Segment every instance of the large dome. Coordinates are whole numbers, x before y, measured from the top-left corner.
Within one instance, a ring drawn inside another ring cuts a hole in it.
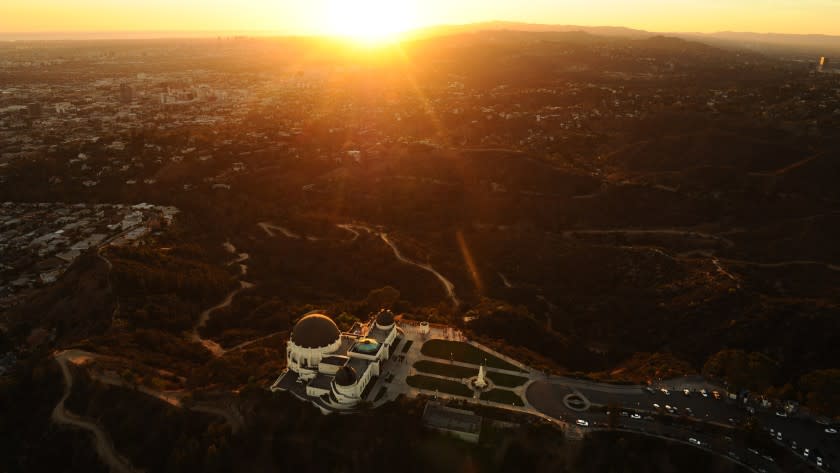
[[[301,347],[313,349],[326,347],[336,342],[340,337],[340,331],[331,318],[321,314],[309,314],[300,319],[295,325],[292,331],[291,339],[294,344]]]

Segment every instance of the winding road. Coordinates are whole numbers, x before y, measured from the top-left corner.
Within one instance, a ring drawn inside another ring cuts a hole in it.
[[[460,302],[455,293],[454,289],[455,285],[430,265],[414,261],[405,257],[400,251],[395,244],[391,241],[386,233],[379,233],[378,235],[393,251],[396,258],[403,263],[415,266],[433,274],[441,283],[444,287],[449,297],[455,306],[459,306]]]
[[[92,432],[94,436],[94,445],[99,457],[112,471],[128,473],[133,473],[143,471],[133,467],[129,462],[116,451],[112,441],[105,431],[95,422],[83,419],[65,408],[65,402],[71,393],[73,382],[72,374],[68,366],[68,357],[73,355],[72,350],[56,354],[55,359],[61,368],[65,384],[64,394],[53,410],[51,418],[55,423],[69,425]]]
[[[226,352],[217,342],[202,337],[199,330],[204,327],[209,319],[212,313],[230,306],[235,298],[240,292],[254,287],[254,284],[240,279],[238,288],[228,293],[224,300],[218,304],[206,310],[201,313],[199,319],[193,327],[189,335],[189,340],[200,343],[212,353],[216,357],[222,357]],[[237,258],[228,264],[240,264],[240,276],[247,274],[247,265],[241,263],[249,259],[248,253],[239,253]],[[229,242],[225,242],[223,246],[230,253],[237,254],[236,248]]]
[[[578,236],[623,234],[634,235],[666,235],[681,236],[691,238],[698,238],[720,242],[727,248],[733,248],[736,243],[732,240],[718,235],[691,230],[687,230],[675,228],[655,229],[619,228],[617,229],[586,229],[565,231],[560,234],[563,238],[572,239]],[[736,264],[764,268],[781,268],[789,266],[822,266],[832,271],[840,272],[840,265],[822,261],[806,260],[789,260],[774,262],[760,262],[728,258],[719,258],[715,256],[715,251],[706,249],[695,249],[673,255],[677,258],[684,258],[696,255],[712,258],[714,263],[723,274],[732,279],[738,281],[735,277],[721,267],[720,263]],[[641,246],[632,245],[636,248]],[[644,247],[654,249],[654,247]]]
[[[336,226],[352,234],[353,238],[343,241],[355,241],[360,235],[362,231],[379,237],[383,242],[389,246],[398,260],[403,263],[415,266],[434,275],[440,282],[444,288],[449,298],[455,306],[459,306],[460,302],[455,292],[455,285],[432,266],[428,264],[415,261],[404,256],[396,245],[387,234],[361,224],[337,224]],[[301,236],[283,227],[267,222],[261,222],[257,224],[270,236],[275,238],[276,234],[272,230],[277,230],[287,237],[296,239],[305,238],[311,241],[324,240],[321,238],[310,236]]]

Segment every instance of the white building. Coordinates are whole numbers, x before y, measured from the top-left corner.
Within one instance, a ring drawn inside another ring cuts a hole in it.
[[[287,369],[282,373],[271,387],[271,391],[288,391],[302,400],[310,401],[326,413],[351,410],[363,400],[371,381],[380,376],[383,362],[389,358],[399,331],[395,323],[393,313],[384,309],[365,325],[356,324],[350,332],[342,333],[332,319],[324,315],[315,313],[306,315],[295,324],[287,345]]]

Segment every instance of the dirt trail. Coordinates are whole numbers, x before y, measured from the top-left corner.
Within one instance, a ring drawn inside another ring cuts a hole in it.
[[[274,232],[275,229],[285,236],[289,238],[297,239],[301,239],[301,236],[291,231],[284,227],[272,224],[268,222],[261,222],[257,224],[264,230],[268,236],[273,237],[277,236]]]
[[[134,386],[118,376],[111,376],[90,371],[91,378],[103,384],[129,389],[133,389],[143,394],[153,397],[174,407],[181,408],[186,408],[190,410],[218,415],[226,420],[235,433],[244,427],[244,421],[236,411],[212,405],[198,403],[188,407],[183,404],[183,399],[189,392],[185,390],[162,391],[143,386]],[[55,354],[56,359],[64,370],[66,363],[81,364],[100,357],[98,354],[82,350],[72,349]]]
[[[429,264],[417,262],[404,256],[396,245],[390,238],[387,233],[380,232],[370,227],[359,224],[337,224],[336,226],[352,234],[353,238],[343,241],[355,241],[359,236],[361,231],[378,236],[381,240],[391,248],[396,258],[403,263],[415,266],[434,275],[442,284],[449,298],[457,306],[461,304],[454,290],[454,284]],[[273,237],[277,235],[271,230],[277,230],[287,237],[296,239],[305,238],[311,241],[324,240],[321,238],[310,236],[301,236],[283,227],[267,222],[262,222],[258,224],[269,236]]]
[[[104,430],[93,421],[86,420],[65,409],[65,402],[70,395],[73,383],[73,377],[68,365],[68,356],[72,356],[73,351],[57,354],[55,358],[61,368],[65,383],[65,388],[63,396],[52,412],[52,419],[55,423],[71,425],[75,427],[90,431],[94,434],[94,443],[96,451],[100,458],[112,471],[130,473],[143,471],[133,467],[129,462],[116,451],[110,438]]]

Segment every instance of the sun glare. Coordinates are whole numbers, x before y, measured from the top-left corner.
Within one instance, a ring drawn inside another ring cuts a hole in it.
[[[362,43],[373,44],[394,40],[402,33],[415,26],[415,14],[412,1],[406,0],[331,0],[328,4],[328,15],[329,19],[328,32],[334,35],[345,37]]]

